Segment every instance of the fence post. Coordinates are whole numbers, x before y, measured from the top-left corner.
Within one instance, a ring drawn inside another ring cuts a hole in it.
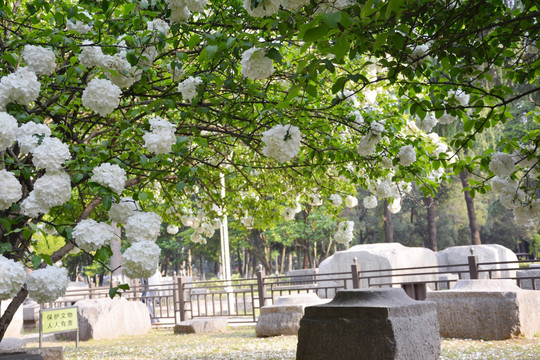
[[[179,276],[177,280],[178,288],[178,297],[179,305],[180,317],[180,321],[184,321],[186,320],[185,315],[185,305],[184,301],[185,293],[184,294],[185,281],[183,276]]]
[[[470,275],[470,279],[479,279],[478,268],[478,256],[474,255],[471,255],[469,256],[468,257],[469,271]]]
[[[266,295],[264,283],[265,279],[265,271],[261,263],[257,268],[256,275],[257,279],[257,283],[259,303],[259,308],[261,308],[265,305],[265,301]]]
[[[92,299],[93,297],[93,289],[95,286],[95,284],[91,281],[89,285],[89,299]]]
[[[351,266],[352,283],[353,289],[359,289],[360,287],[360,282],[359,275],[358,275],[360,271],[360,264],[359,266],[357,257],[354,258],[354,262]]]

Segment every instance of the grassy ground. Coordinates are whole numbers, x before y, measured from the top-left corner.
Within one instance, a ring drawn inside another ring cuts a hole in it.
[[[106,360],[110,359],[119,360],[147,360],[197,360],[208,359],[239,360],[243,359],[260,360],[295,359],[297,336],[286,336],[267,338],[256,338],[253,326],[250,327],[232,327],[226,334],[204,335],[174,335],[171,329],[154,330],[146,336],[140,336],[124,337],[111,340],[93,340],[85,342],[81,342],[79,348],[75,348],[74,342],[46,342],[43,346],[64,346],[64,360]],[[502,341],[443,340],[441,360],[492,360],[496,359],[513,360],[535,360],[540,359],[540,338],[533,339],[518,339]]]

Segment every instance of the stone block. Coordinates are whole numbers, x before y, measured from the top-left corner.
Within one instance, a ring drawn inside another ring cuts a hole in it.
[[[29,354],[35,354],[40,355],[43,359],[44,360],[63,360],[63,347],[44,347],[40,348],[25,348],[25,351]]]
[[[308,293],[304,294],[297,294],[279,297],[273,305],[265,306],[261,308],[259,317],[255,329],[257,337],[264,337],[286,335],[297,335],[300,325],[300,321],[304,314],[304,308],[307,306],[326,303],[330,300],[324,299],[320,299],[315,293]]]
[[[437,261],[440,266],[459,264],[468,264],[468,258],[471,254],[471,249],[477,257],[480,263],[487,262],[494,262],[517,261],[517,257],[513,251],[503,246],[496,244],[485,244],[481,245],[459,246],[450,247],[436,253]],[[506,278],[515,277],[515,270],[504,270],[510,268],[515,268],[517,264],[495,264],[491,265],[485,265],[481,266],[481,270],[497,270],[492,273],[492,278]],[[467,271],[461,275],[463,279],[469,279],[468,265],[464,266],[444,268],[448,272]],[[487,278],[489,273],[481,271],[480,278]]]
[[[95,299],[80,300],[75,304],[78,308],[78,317],[80,340],[85,341],[91,339],[106,339],[115,338],[126,335],[143,335],[149,332],[151,328],[150,315],[147,306],[143,303],[139,301],[129,301],[123,298],[101,298]],[[58,334],[56,338],[61,338],[71,340],[75,340],[76,334],[73,330],[72,332]]]
[[[11,322],[10,323],[4,335],[6,337],[18,337],[22,335],[23,327],[23,306],[21,305],[16,311]],[[11,300],[5,300],[0,302],[0,316],[2,316],[4,312],[7,308],[11,302]]]
[[[0,351],[0,360],[45,360],[40,355],[34,354],[29,354],[25,352],[2,353]]]
[[[352,290],[340,291],[330,303],[306,307],[304,316],[301,321],[298,335],[297,360],[349,360],[437,360],[440,354],[440,337],[435,303],[425,301],[416,301],[407,296],[403,290],[398,288],[387,288],[385,289]]]
[[[290,277],[290,285],[308,285],[317,283],[316,278],[318,273],[318,269],[300,269],[296,270],[291,270],[286,273],[286,277]]]
[[[188,320],[179,323],[175,325],[174,330],[174,334],[199,334],[218,333],[222,333],[226,332],[227,324],[227,318],[215,317],[217,318],[200,318]]]
[[[454,338],[500,340],[518,337],[526,337],[531,338],[540,331],[540,314],[537,310],[540,306],[540,292],[528,290],[523,290],[516,286],[514,280],[488,279],[481,279],[477,280],[459,280],[452,290],[432,292],[428,293],[427,300],[436,302],[440,328],[441,336]]]
[[[21,339],[13,337],[4,337],[0,342],[0,353],[3,352],[14,352],[20,350],[24,345],[24,341]]]
[[[533,268],[525,269],[516,271],[516,275],[520,288],[524,289],[533,290],[540,290],[540,269],[535,267]],[[534,282],[534,289],[533,286],[533,280]]]
[[[440,274],[439,277],[438,290],[446,290],[450,289],[454,287],[458,279],[459,281],[459,275],[457,274]]]

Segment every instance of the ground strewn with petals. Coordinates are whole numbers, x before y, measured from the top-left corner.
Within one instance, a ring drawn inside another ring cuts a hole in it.
[[[85,342],[81,342],[79,348],[75,348],[74,342],[57,342],[45,343],[45,346],[64,346],[64,360],[106,360],[113,359],[118,360],[138,359],[166,360],[196,360],[203,359],[238,360],[242,359],[259,360],[295,359],[297,336],[286,336],[267,338],[256,338],[254,327],[230,327],[227,334],[203,335],[174,335],[171,329],[154,330],[146,336],[140,336],[124,337],[111,340],[93,340]],[[531,360],[540,359],[540,338],[533,339],[517,339],[502,341],[481,341],[449,339],[442,342],[442,354],[439,360],[490,360],[494,359]]]

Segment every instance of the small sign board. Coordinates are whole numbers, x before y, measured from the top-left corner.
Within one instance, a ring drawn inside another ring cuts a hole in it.
[[[42,335],[45,334],[73,331],[77,331],[76,342],[76,346],[78,347],[79,338],[78,317],[78,309],[75,305],[71,307],[44,309],[40,310],[40,328],[39,345],[41,348],[42,340]]]

